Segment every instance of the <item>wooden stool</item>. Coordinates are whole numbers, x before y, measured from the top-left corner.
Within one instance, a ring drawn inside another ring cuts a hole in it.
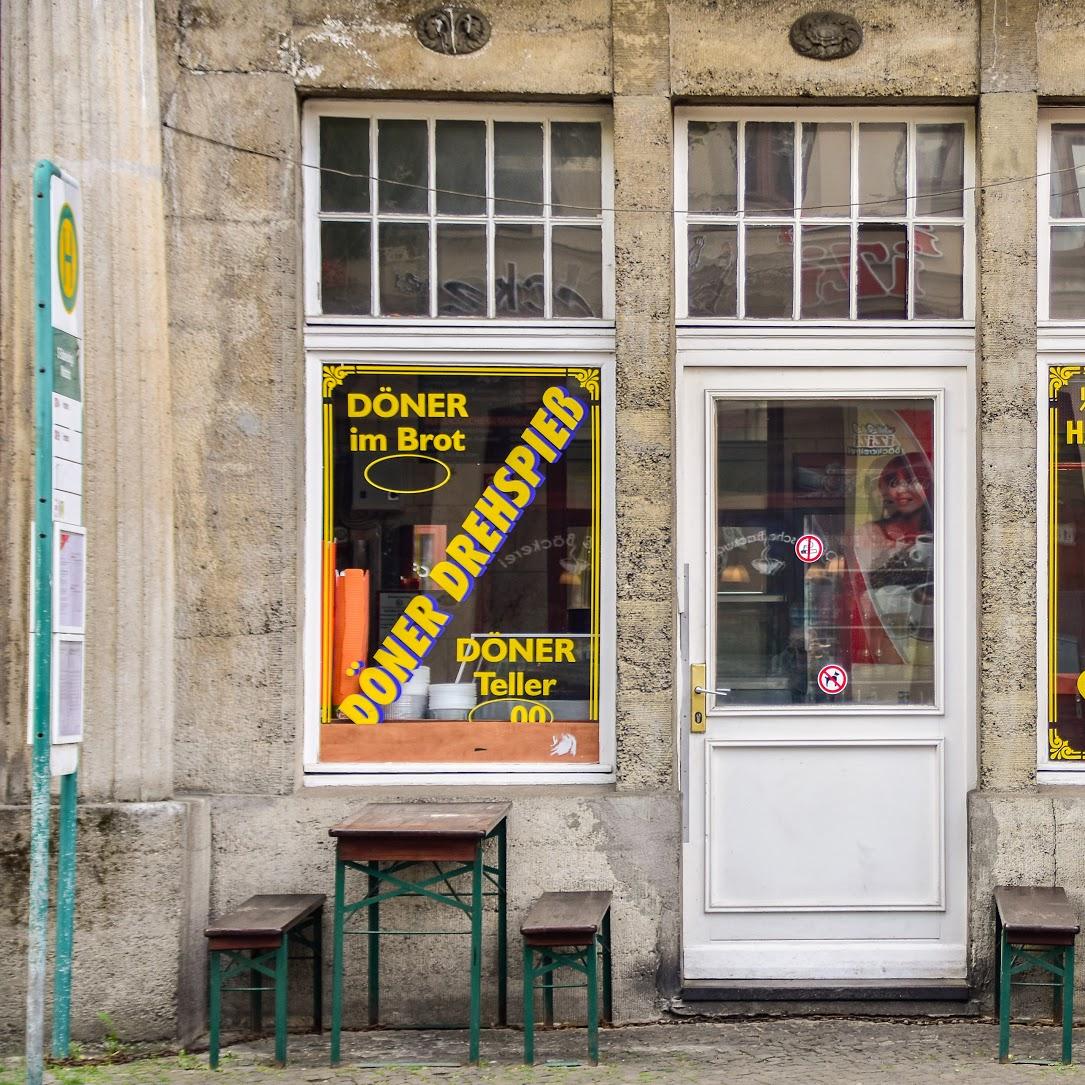
[[[553,992],[556,987],[587,987],[587,1020],[590,1062],[598,1064],[598,991],[597,958],[599,948],[603,955],[603,1019],[608,1024],[612,1022],[611,893],[607,891],[587,892],[551,892],[543,894],[530,909],[521,926],[523,940],[524,1063],[534,1063],[534,994],[537,986],[544,990],[545,1020],[547,1025],[553,1025]],[[586,983],[556,984],[553,975],[559,967],[569,967],[586,976]],[[535,980],[548,977],[547,981],[537,984]]]
[[[999,1045],[999,1062],[1010,1062],[1009,1048],[1011,1007],[1011,986],[1015,975],[1038,967],[1055,978],[1053,983],[1020,983],[1016,986],[1049,986],[1054,988],[1054,1021],[1062,1020],[1062,1063],[1068,1065],[1072,1060],[1072,1042],[1074,979],[1074,942],[1081,926],[1062,887],[999,887],[995,888],[997,973],[996,1006],[1000,1022]]]
[[[313,966],[313,1007],[314,1031],[320,1032],[322,1027],[322,911],[325,895],[309,895],[256,895],[206,929],[210,954],[209,1048],[211,1069],[217,1068],[219,1062],[221,999],[222,991],[249,991],[252,1029],[259,1031],[262,1025],[262,991],[275,991],[275,1060],[281,1067],[286,1061],[289,942],[296,940],[311,951]],[[223,983],[247,973],[251,986],[223,988]],[[272,985],[258,985],[259,974],[272,980]]]

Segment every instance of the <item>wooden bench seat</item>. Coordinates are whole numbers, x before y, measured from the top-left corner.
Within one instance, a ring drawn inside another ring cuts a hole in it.
[[[266,990],[275,992],[275,1060],[284,1066],[286,1057],[288,971],[291,942],[298,942],[309,950],[313,967],[313,1031],[322,1031],[322,914],[326,897],[321,894],[265,894],[252,897],[205,928],[210,954],[209,1033],[210,1065],[213,1070],[219,1065],[221,994],[232,990],[247,991],[250,996],[251,1025],[258,1032],[262,1024],[262,993]],[[240,978],[248,981],[245,987],[224,987],[223,983]],[[260,977],[272,982],[261,984]]]
[[[603,1018],[608,1024],[612,1019],[611,908],[612,895],[609,891],[546,892],[532,905],[522,923],[524,979],[524,1062],[531,1065],[534,1060],[534,995],[537,988],[544,990],[545,1019],[548,1026],[554,1022],[553,993],[555,987],[583,986],[587,988],[589,1057],[593,1064],[598,1062],[598,955],[601,949],[603,958]],[[559,968],[570,968],[586,977],[586,984],[555,984],[554,973]]]
[[[996,919],[996,1006],[1000,1023],[999,1042],[999,1061],[1009,1062],[1011,991],[1014,976],[1033,969],[1045,971],[1052,977],[1055,999],[1054,1012],[1056,1022],[1062,1018],[1062,1063],[1071,1063],[1074,983],[1074,943],[1080,928],[1080,923],[1062,887],[1036,887],[998,886],[994,892]]]
[[[540,946],[589,945],[601,930],[603,921],[611,906],[612,894],[608,891],[546,892],[533,904],[521,925],[521,933],[528,944]]]

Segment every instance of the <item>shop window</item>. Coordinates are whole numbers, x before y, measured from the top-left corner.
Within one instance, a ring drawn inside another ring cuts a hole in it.
[[[936,464],[934,402],[930,399],[849,400],[716,400],[716,484],[715,685],[729,688],[728,706],[804,705],[929,706],[936,703]]]
[[[1085,767],[1085,580],[1079,555],[1085,540],[1085,366],[1060,364],[1045,366],[1048,385],[1046,480],[1047,497],[1046,622],[1040,622],[1047,635],[1040,657],[1046,660],[1046,743],[1042,744],[1041,767],[1056,768]]]
[[[335,764],[476,766],[594,766],[600,763],[601,519],[601,368],[595,367],[323,363],[323,481],[320,763]]]
[[[610,147],[605,113],[585,107],[553,107],[544,113],[519,107],[351,106],[339,103],[310,111],[307,155],[309,192],[312,276],[310,315],[340,318],[425,318],[446,320],[595,321],[610,317]]]
[[[719,321],[890,321],[959,322],[972,318],[969,290],[972,241],[970,123],[962,113],[917,118],[881,111],[869,120],[836,111],[772,112],[739,115],[713,110],[690,110],[679,113],[677,146],[679,283],[679,317]]]

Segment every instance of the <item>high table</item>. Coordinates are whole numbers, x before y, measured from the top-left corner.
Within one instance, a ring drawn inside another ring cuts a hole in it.
[[[381,934],[470,934],[470,1063],[478,1064],[481,1015],[482,935],[484,896],[497,897],[499,1025],[507,1024],[507,963],[506,819],[511,806],[507,803],[370,803],[351,818],[328,830],[337,841],[334,923],[332,1009],[330,1059],[334,1066],[340,1059],[344,935],[368,935],[368,1024],[379,1024],[379,959]],[[468,930],[415,931],[380,928],[380,904],[407,896],[422,897],[465,913],[471,923]],[[366,896],[347,902],[346,873],[350,869],[368,876]],[[346,930],[348,918],[367,908],[367,924],[362,930]],[[483,862],[484,843],[496,837],[496,860],[493,866]],[[453,880],[470,876],[469,892],[458,892]],[[414,881],[405,877],[408,871],[418,876]],[[494,887],[484,892],[484,882]]]

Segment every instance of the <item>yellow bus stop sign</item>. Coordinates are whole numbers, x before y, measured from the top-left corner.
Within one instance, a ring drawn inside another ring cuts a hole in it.
[[[69,204],[65,203],[61,209],[57,231],[57,278],[61,300],[66,311],[71,314],[75,307],[77,298],[79,267],[79,247],[74,215]]]

